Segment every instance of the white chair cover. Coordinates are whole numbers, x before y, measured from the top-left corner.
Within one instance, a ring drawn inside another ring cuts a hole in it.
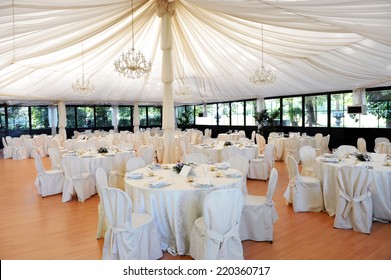
[[[367,153],[366,144],[366,140],[363,138],[358,138],[357,141],[357,148],[359,152],[359,153],[363,154]]]
[[[44,141],[42,136],[34,136],[32,139],[32,145],[30,153],[32,154],[33,152],[37,153],[40,157],[45,157],[46,155],[45,151],[44,150]]]
[[[248,193],[247,188],[247,178],[249,170],[249,162],[247,158],[243,156],[239,155],[237,155],[230,157],[228,160],[228,162],[231,168],[242,171],[243,176],[242,189],[243,194],[247,194]]]
[[[313,147],[309,146],[302,146],[299,151],[302,167],[301,175],[304,176],[310,176],[315,177],[316,175],[315,169],[316,163],[316,151]]]
[[[390,140],[388,138],[384,137],[379,137],[375,138],[375,144],[374,151],[378,153],[381,153],[382,152],[380,148],[382,145],[382,143],[390,143]]]
[[[276,188],[278,176],[277,170],[274,167],[271,172],[266,196],[244,195],[244,204],[241,216],[240,225],[240,236],[241,240],[268,241],[273,242],[273,232],[274,224],[278,219],[278,215],[273,200],[274,193]]]
[[[232,145],[230,146],[224,146],[221,151],[221,159],[224,163],[224,161],[228,161],[231,157],[238,155],[240,155],[240,148],[236,146]]]
[[[254,142],[255,142],[256,138],[256,131],[254,131],[256,130],[252,131],[251,135],[251,139],[250,140]]]
[[[155,161],[156,161],[156,157],[155,150],[152,146],[141,146],[139,149],[138,153],[138,157],[139,157],[143,158],[146,163],[146,164],[150,164]]]
[[[320,180],[318,178],[307,176],[300,176],[298,169],[298,165],[296,161],[292,156],[287,156],[287,165],[289,176],[289,183],[287,188],[283,195],[287,202],[293,204],[293,208],[295,212],[321,212],[324,208],[323,198],[321,184]]]
[[[264,152],[266,144],[265,138],[260,134],[257,133],[255,136],[257,145],[259,150],[259,154],[264,154]]]
[[[96,183],[97,191],[100,201],[98,205],[98,223],[96,239],[104,238],[105,233],[107,228],[106,223],[104,210],[102,198],[101,189],[104,187],[108,187],[107,175],[105,170],[101,167],[96,168]]]
[[[317,156],[323,155],[321,154],[325,153],[329,153],[330,150],[329,149],[328,144],[329,146],[330,135],[326,135],[328,136],[324,136],[321,141],[321,145],[320,147],[316,147],[316,150]]]
[[[52,169],[62,170],[61,161],[61,157],[60,153],[56,148],[52,147],[50,147],[48,151],[48,153],[51,163]]]
[[[62,193],[64,180],[64,175],[62,170],[49,170],[45,171],[42,162],[41,157],[34,152],[32,155],[34,159],[37,172],[38,173],[35,182],[38,192],[42,197]]]
[[[322,145],[320,144],[322,144],[323,134],[321,133],[316,133],[314,137],[315,139],[315,148],[321,150]]]
[[[12,146],[9,146],[4,137],[2,137],[3,149],[3,155],[4,159],[11,158],[13,157],[13,150]]]
[[[241,214],[243,206],[243,195],[238,189],[228,189],[226,190],[220,190],[212,192],[205,197],[203,205],[203,217],[198,218],[194,223],[191,233],[190,244],[190,254],[195,260],[207,259],[216,260],[220,259],[227,260],[243,260],[243,250],[239,234],[239,227]]]
[[[6,136],[6,140],[10,147],[11,146],[13,149],[13,159],[17,160],[21,160],[25,159],[29,157],[30,153],[27,148],[23,140],[17,137],[15,138],[9,137],[11,136]]]
[[[147,165],[145,161],[141,158],[137,157],[133,158],[131,158],[127,161],[126,166],[126,172],[130,172],[135,170],[146,166]]]
[[[253,179],[266,180],[269,178],[270,172],[273,167],[275,162],[274,156],[275,148],[274,150],[274,145],[272,142],[271,144],[267,144],[265,150],[265,154],[263,158],[255,158],[250,160],[248,176],[248,178]]]
[[[82,165],[80,159],[76,157],[64,156],[61,161],[65,176],[63,191],[62,202],[66,202],[72,200],[72,195],[76,192],[78,199],[78,201],[83,202],[90,197],[96,193],[95,183],[90,173],[82,172]]]
[[[138,260],[158,259],[162,257],[162,252],[160,247],[159,236],[151,215],[144,213],[132,213],[132,202],[128,195],[120,189],[112,188],[102,187],[101,192],[103,204],[107,225],[103,248],[102,259]]]
[[[185,156],[184,162],[191,162],[201,164],[207,164],[209,160],[208,161],[208,157],[204,154],[200,153],[191,153]]]
[[[358,149],[354,146],[350,145],[340,145],[337,150],[337,156],[339,157],[343,157],[348,154],[351,154],[358,153]]]
[[[337,181],[339,193],[335,218],[334,223],[334,228],[350,229],[369,234],[372,226],[373,207],[372,196],[369,190],[372,179],[372,174],[368,169],[361,167],[343,166],[338,169],[337,174]]]
[[[181,148],[181,154],[182,156],[181,157],[183,161],[186,157],[188,153],[187,150],[187,146],[185,142],[183,141],[180,142]]]
[[[299,150],[300,146],[300,141],[297,135],[295,135],[286,139],[285,146],[285,154],[286,156],[290,155],[290,156],[294,157],[297,162],[300,162]]]

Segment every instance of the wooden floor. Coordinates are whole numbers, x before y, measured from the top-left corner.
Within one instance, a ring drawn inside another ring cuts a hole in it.
[[[95,237],[98,217],[97,210],[99,199],[97,195],[83,203],[78,202],[76,196],[71,202],[61,203],[61,194],[44,198],[38,196],[34,182],[36,174],[33,158],[19,161],[0,158],[0,260],[34,260],[79,260],[83,259],[92,260],[101,259],[103,239],[97,240]],[[287,185],[288,180],[286,167],[284,163],[279,162],[275,164],[279,174],[279,178],[276,192],[274,198],[279,217],[275,225],[274,243],[247,241],[243,242],[244,254],[245,259],[258,260],[262,259],[273,260],[335,260],[376,259],[391,260],[391,224],[382,224],[374,221],[370,236],[350,230],[333,229],[333,219],[325,213],[294,213],[291,206],[286,206],[282,195]],[[248,180],[248,187],[251,194],[265,195],[267,186],[265,182],[254,180]],[[188,256],[172,256],[165,252],[163,259],[192,259]],[[46,168],[50,167],[48,157],[43,159]]]

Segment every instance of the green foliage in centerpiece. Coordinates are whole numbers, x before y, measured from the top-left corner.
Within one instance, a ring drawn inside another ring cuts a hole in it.
[[[103,147],[102,147],[98,149],[98,153],[103,153],[101,154],[105,153],[109,153],[108,152],[107,148]]]
[[[174,169],[172,170],[179,174],[180,173],[182,169],[185,164],[181,162],[177,162],[173,167],[172,169]]]
[[[231,146],[234,144],[230,141],[226,141],[224,144],[224,146]]]
[[[361,154],[357,153],[356,155],[355,153],[355,158],[356,156],[357,160],[362,161],[369,161],[370,159],[369,155],[367,154]]]

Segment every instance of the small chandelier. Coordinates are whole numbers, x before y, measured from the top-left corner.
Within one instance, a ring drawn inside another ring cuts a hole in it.
[[[262,26],[262,64],[253,74],[250,78],[250,81],[253,86],[262,87],[266,87],[270,86],[275,83],[276,77],[276,76],[270,68],[266,66],[264,66],[263,59],[263,23]]]
[[[152,64],[151,61],[147,61],[144,56],[140,51],[136,52],[134,48],[134,43],[133,20],[133,0],[132,1],[132,49],[122,53],[114,62],[114,66],[116,71],[121,75],[127,78],[133,79],[137,79],[145,75],[150,72]]]
[[[178,87],[176,91],[176,95],[179,96],[189,96],[192,94],[192,90],[190,86],[191,85],[185,84],[184,63],[184,51],[183,53],[182,68],[182,72],[181,83]]]
[[[82,73],[80,77],[76,79],[76,80],[72,85],[72,89],[76,92],[82,95],[86,95],[93,92],[95,89],[94,85],[91,83],[89,79],[85,77],[84,72],[84,56],[83,43],[82,46]]]

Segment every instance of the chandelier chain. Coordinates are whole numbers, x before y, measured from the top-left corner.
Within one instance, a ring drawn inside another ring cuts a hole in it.
[[[84,72],[84,47],[82,42],[82,66],[81,64],[82,72],[81,77],[77,78],[75,82],[72,85],[72,89],[76,92],[82,95],[86,95],[93,92],[95,89],[94,85],[93,85],[89,79],[90,78],[86,78]]]

